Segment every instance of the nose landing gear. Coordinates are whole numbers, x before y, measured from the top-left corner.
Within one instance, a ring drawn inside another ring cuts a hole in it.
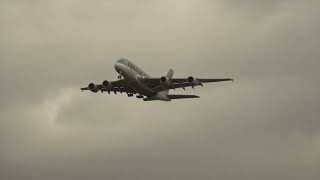
[[[122,72],[119,72],[118,78],[119,80],[123,79],[122,74]]]

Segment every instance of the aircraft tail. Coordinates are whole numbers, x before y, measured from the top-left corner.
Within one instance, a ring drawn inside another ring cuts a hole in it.
[[[171,69],[170,69],[167,74],[166,77],[170,79],[173,77],[174,71]]]
[[[173,77],[174,71],[171,69],[170,68],[166,76],[168,79],[174,78]],[[169,90],[167,90],[163,91],[167,94],[169,93]]]

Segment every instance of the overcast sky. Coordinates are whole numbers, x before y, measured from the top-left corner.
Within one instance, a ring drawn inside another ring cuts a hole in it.
[[[100,180],[105,179],[128,180],[196,179],[243,180],[314,180],[320,178],[320,83],[320,35],[320,1],[314,0],[303,1],[299,0],[191,0],[63,0],[41,1],[35,0],[0,0],[0,179],[7,180],[71,180]],[[209,84],[202,88],[172,91],[171,93],[198,94],[201,99],[180,100],[169,102],[146,102],[121,95],[94,94],[89,92],[81,93],[79,89],[91,82],[100,83],[104,80],[115,80],[117,76],[113,66],[116,60],[123,57],[127,58],[155,77],[165,75],[170,67],[175,70],[175,77],[186,77],[190,75],[200,77],[235,78],[235,83],[227,82]]]

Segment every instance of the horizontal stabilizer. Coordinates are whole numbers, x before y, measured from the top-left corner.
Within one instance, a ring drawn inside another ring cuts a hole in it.
[[[167,98],[174,99],[178,99],[193,98],[199,98],[199,96],[193,95],[176,95],[171,94],[167,95],[169,97]]]

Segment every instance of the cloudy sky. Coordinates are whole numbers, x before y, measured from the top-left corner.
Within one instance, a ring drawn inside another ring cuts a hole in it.
[[[319,0],[281,0],[157,0],[60,0],[44,1],[0,0],[0,179],[9,180],[68,180],[106,179],[127,180],[197,179],[242,180],[314,180],[320,178],[320,83],[320,45]],[[205,85],[205,88],[189,89],[185,92],[178,90],[174,93],[185,93],[201,95],[200,99],[183,100],[168,102],[143,102],[135,98],[128,98],[124,95],[81,93],[79,89],[91,82],[101,83],[105,79],[112,80],[118,77],[113,67],[115,61],[124,56],[153,76],[162,76],[172,67],[176,77],[232,77],[237,81]]]

